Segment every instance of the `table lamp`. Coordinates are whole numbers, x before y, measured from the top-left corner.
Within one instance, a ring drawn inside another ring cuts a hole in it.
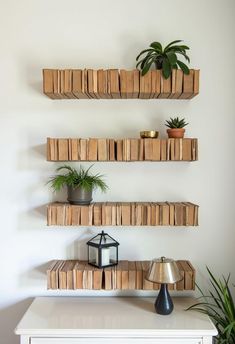
[[[174,306],[172,300],[168,291],[168,283],[172,284],[182,279],[179,269],[175,261],[169,258],[162,257],[158,259],[154,259],[151,263],[146,279],[152,282],[162,284],[157,298],[155,302],[155,309],[157,313],[162,315],[166,315],[170,314],[173,310]]]

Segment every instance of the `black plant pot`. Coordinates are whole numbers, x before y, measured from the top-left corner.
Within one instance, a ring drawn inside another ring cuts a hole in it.
[[[67,199],[70,204],[79,205],[88,205],[91,203],[92,199],[92,190],[90,191],[85,190],[82,188],[78,187],[74,189],[72,187],[68,186],[67,188],[68,192],[68,197]]]
[[[168,291],[168,287],[167,284],[161,284],[161,287],[157,298],[155,302],[155,309],[157,313],[162,315],[166,315],[170,314],[173,310],[174,307],[173,304],[172,300]]]
[[[159,59],[155,61],[155,65],[156,69],[160,70],[161,68],[162,70],[163,60],[161,59]]]

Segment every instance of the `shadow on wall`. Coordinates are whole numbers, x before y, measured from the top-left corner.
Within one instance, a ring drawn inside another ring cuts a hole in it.
[[[46,223],[47,212],[46,205],[41,205],[43,206],[33,207],[31,208],[26,211],[22,212],[18,215],[18,229],[21,230],[30,230],[28,231],[37,230],[41,230],[42,228],[42,222],[44,226]],[[37,222],[36,223],[36,219],[41,220]]]
[[[0,343],[5,344],[3,343],[19,344],[19,337],[14,334],[14,330],[20,320],[33,300],[33,298],[28,298],[24,300],[7,307],[0,310]]]
[[[37,287],[41,285],[44,290],[46,290],[47,282],[47,269],[52,265],[53,261],[53,260],[44,263],[43,264],[37,265],[21,273],[19,277],[18,282],[19,288],[23,289],[29,285]],[[87,260],[87,255],[88,253],[86,244],[88,240],[96,234],[88,227],[84,234],[79,235],[81,236],[76,240],[71,242],[66,248],[66,257],[60,258],[62,257],[57,257],[54,259],[70,260],[68,259],[77,260]]]
[[[33,171],[42,164],[42,160],[44,163],[46,160],[47,148],[46,143],[36,144],[38,145],[32,145],[32,140],[34,140],[37,135],[33,133],[29,134],[31,135],[27,137],[25,137],[25,131],[24,133],[23,131],[22,136],[24,135],[24,141],[25,139],[24,145],[28,147],[22,150],[19,150],[18,154],[17,169],[21,171]],[[46,139],[47,138],[43,137],[42,139],[45,143]]]
[[[94,232],[91,228],[87,228],[79,237],[78,239],[74,241],[68,246],[67,245],[66,253],[67,257],[70,257],[70,259],[83,260],[85,259],[86,261],[88,258],[88,253],[87,244],[86,246],[87,241],[97,234],[96,231],[94,234]]]
[[[43,158],[45,160],[47,152],[47,145],[45,144],[39,144],[37,145],[36,145],[32,147],[30,147],[30,155],[31,155],[35,153],[37,157]],[[32,154],[31,153],[32,151]]]
[[[22,56],[22,58],[19,62],[20,69],[22,69],[22,66],[23,62],[25,66],[24,70],[24,77],[26,74],[27,79],[26,81],[29,88],[29,89],[34,91],[34,93],[39,94],[43,94],[43,86],[42,82],[43,74],[42,69],[45,67],[43,67],[37,63],[31,64],[33,63],[29,64],[28,63],[25,65],[25,56]]]
[[[40,265],[38,265],[25,271],[19,275],[18,282],[19,288],[23,288],[22,289],[26,288],[29,284],[33,287],[33,286],[38,287],[38,286],[41,281],[44,285],[45,291],[46,289],[46,274],[47,270],[52,263],[53,261],[52,259],[50,262],[46,262]]]

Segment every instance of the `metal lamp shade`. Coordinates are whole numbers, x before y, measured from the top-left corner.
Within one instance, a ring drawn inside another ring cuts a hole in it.
[[[179,269],[176,263],[173,259],[162,257],[158,259],[154,259],[151,263],[146,279],[152,282],[163,284],[172,284],[182,279]]]

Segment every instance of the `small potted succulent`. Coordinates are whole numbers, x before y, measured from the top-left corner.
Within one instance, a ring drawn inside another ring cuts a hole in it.
[[[81,165],[78,171],[67,164],[56,169],[56,172],[61,172],[59,171],[63,170],[68,172],[64,174],[58,174],[50,178],[49,182],[51,186],[54,191],[59,191],[65,186],[67,186],[68,196],[67,200],[71,204],[86,205],[91,203],[92,199],[92,191],[95,189],[99,189],[103,192],[107,191],[108,187],[106,183],[105,183],[103,179],[103,175],[99,174],[92,175],[89,172],[92,166],[85,170]]]
[[[165,125],[170,129],[167,129],[168,137],[171,138],[183,138],[184,136],[185,131],[184,127],[188,125],[188,123],[186,123],[184,117],[183,119],[179,119],[179,117],[174,117],[176,118],[170,118],[170,120],[166,120],[166,124]]]
[[[190,58],[188,56],[186,52],[189,48],[188,46],[180,44],[183,40],[177,40],[170,42],[164,49],[160,42],[152,42],[149,48],[144,50],[136,57],[136,61],[140,60],[139,61],[136,66],[136,68],[140,67],[142,76],[146,74],[150,69],[153,63],[155,65],[156,69],[160,69],[165,79],[167,79],[171,76],[172,69],[176,69],[180,68],[185,74],[189,74],[189,69],[186,64],[178,59],[178,55],[183,56],[187,62],[190,62]],[[143,58],[143,54],[146,54]]]

